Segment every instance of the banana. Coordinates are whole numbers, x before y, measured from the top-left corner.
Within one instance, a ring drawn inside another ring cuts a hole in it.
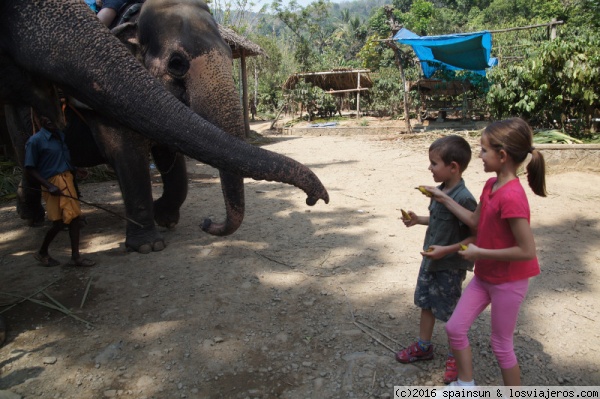
[[[460,245],[460,250],[463,251],[468,249],[468,246],[463,244]]]
[[[430,249],[429,247],[426,251],[425,249],[425,252],[432,252],[434,249],[430,247]]]
[[[423,187],[425,186],[419,186],[414,188],[417,189],[423,194],[427,197],[431,197],[432,196],[431,192],[430,192]]]
[[[404,210],[402,209],[401,208],[402,218],[404,220],[410,221],[411,219],[410,215]]]

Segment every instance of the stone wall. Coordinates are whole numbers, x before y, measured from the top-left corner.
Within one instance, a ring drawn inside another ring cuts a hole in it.
[[[571,145],[563,144],[539,144],[534,146],[544,155],[548,173],[559,173],[567,171],[585,171],[600,172],[600,145],[592,144],[575,144]]]

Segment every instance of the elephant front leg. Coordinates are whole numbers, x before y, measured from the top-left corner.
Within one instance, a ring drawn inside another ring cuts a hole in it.
[[[149,167],[149,145],[147,141],[137,134],[125,128],[112,126],[109,121],[100,119],[101,123],[93,130],[96,141],[102,155],[114,169],[118,179],[125,207],[127,219],[126,238],[125,244],[127,249],[143,253],[149,253],[153,251],[162,251],[165,247],[164,237],[157,230],[154,221],[152,190]],[[88,114],[88,121],[93,121],[92,117]]]
[[[154,220],[160,226],[170,228],[174,228],[179,221],[180,215],[180,209],[187,196],[188,185],[187,178],[187,171],[184,156],[165,147],[155,146],[152,150],[153,159],[158,170],[161,174],[163,185],[163,192],[161,197],[154,202]]]
[[[149,169],[149,163],[146,156],[134,162],[130,159],[126,164],[117,166],[117,173],[128,219],[127,223],[125,244],[128,250],[131,250],[146,254],[155,251],[162,251],[165,247],[164,237],[157,231],[153,218],[153,211],[152,190]]]

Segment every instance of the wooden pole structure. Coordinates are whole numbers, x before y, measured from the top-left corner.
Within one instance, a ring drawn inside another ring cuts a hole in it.
[[[412,128],[410,122],[410,116],[408,100],[408,84],[406,80],[405,73],[403,67],[403,59],[401,50],[395,45],[393,41],[387,41],[386,43],[394,52],[395,57],[401,76],[403,87],[403,97],[405,121],[405,126],[408,134],[412,133]]]
[[[245,50],[241,48],[240,67],[241,71],[242,97],[242,101],[244,118],[245,134],[245,138],[249,137],[250,128],[249,121],[248,92],[246,64],[245,55]]]
[[[360,70],[357,75],[357,116],[356,116],[358,120],[360,117]]]

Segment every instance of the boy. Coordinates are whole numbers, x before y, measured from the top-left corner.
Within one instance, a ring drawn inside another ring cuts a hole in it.
[[[402,363],[408,363],[433,359],[434,353],[431,340],[436,319],[446,322],[450,317],[460,297],[467,270],[473,270],[473,263],[464,259],[456,253],[460,250],[459,242],[472,235],[469,227],[461,222],[445,206],[432,199],[429,206],[429,216],[419,216],[411,211],[407,212],[410,218],[403,217],[404,224],[409,227],[419,224],[428,226],[425,237],[420,268],[413,301],[421,310],[418,341],[396,354],[396,360]],[[465,185],[462,174],[469,164],[471,157],[471,148],[467,141],[460,136],[452,135],[438,139],[432,143],[429,149],[430,169],[435,182],[442,183],[437,187],[462,206],[472,211],[476,210],[477,202]],[[456,363],[449,349],[444,376],[444,383],[449,384],[457,379]]]
[[[48,249],[50,244],[64,225],[68,227],[72,253],[70,265],[79,266],[92,266],[96,263],[81,256],[79,251],[80,223],[81,212],[71,170],[69,151],[64,141],[64,133],[57,129],[51,119],[45,116],[39,116],[39,120],[42,127],[37,133],[28,139],[25,149],[25,170],[28,175],[39,182],[44,189],[42,195],[46,203],[46,211],[53,224],[47,233],[40,249],[34,256],[39,261],[45,266],[58,266],[60,263],[49,255]]]

